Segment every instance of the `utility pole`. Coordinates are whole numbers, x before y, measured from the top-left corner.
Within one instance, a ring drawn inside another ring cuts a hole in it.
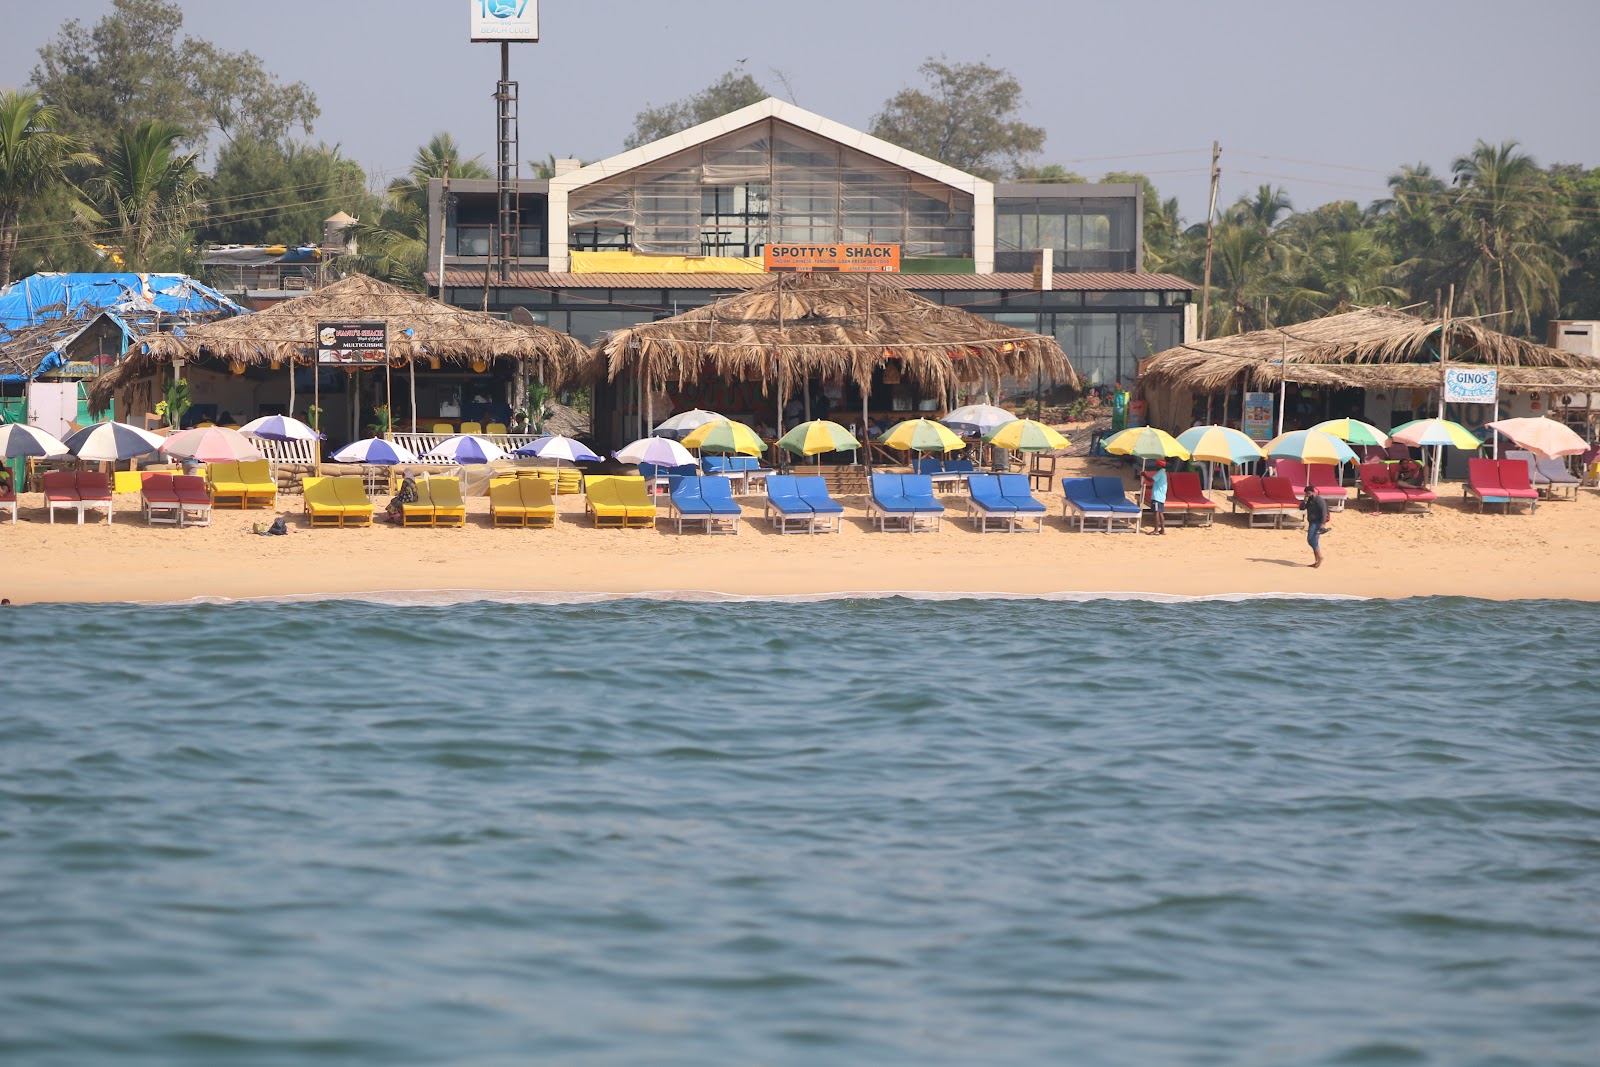
[[[509,72],[509,43],[503,40],[500,44],[501,73],[495,96],[497,104],[498,277],[503,282],[509,281],[519,261],[520,226],[519,193],[517,188],[519,140],[518,131],[518,83],[511,80]]]
[[[1209,331],[1209,302],[1211,286],[1213,251],[1214,228],[1220,173],[1219,165],[1220,143],[1214,140],[1210,176],[1210,188],[1205,253],[1204,275],[1200,331],[1200,340],[1207,340]]]

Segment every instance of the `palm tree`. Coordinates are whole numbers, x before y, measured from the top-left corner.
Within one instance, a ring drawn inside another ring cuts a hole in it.
[[[1340,228],[1316,234],[1309,247],[1293,258],[1293,272],[1283,294],[1285,312],[1297,321],[1359,306],[1403,302],[1405,293],[1392,283],[1396,271],[1390,252],[1368,229]]]
[[[1479,314],[1506,313],[1509,322],[1532,334],[1534,315],[1559,305],[1559,282],[1567,264],[1556,243],[1564,228],[1546,177],[1531,157],[1518,151],[1515,140],[1494,146],[1480,140],[1471,153],[1455,160],[1452,167],[1458,192],[1452,208],[1465,241],[1470,243],[1473,253],[1463,272],[1463,292],[1469,307]]]
[[[122,258],[128,270],[149,271],[154,250],[162,243],[178,241],[203,205],[200,196],[202,176],[196,165],[197,153],[181,154],[178,145],[188,135],[180,126],[159,120],[150,120],[117,132],[102,173],[91,180],[88,187],[103,220],[117,231],[122,245]]]
[[[55,131],[61,116],[57,107],[43,103],[37,93],[8,90],[0,91],[0,287],[9,283],[18,239],[18,226],[25,209],[60,191],[72,191],[67,171],[70,166],[97,162],[85,150],[83,141]]]
[[[406,199],[425,212],[427,184],[429,180],[446,176],[457,179],[490,179],[495,177],[478,156],[463,160],[461,148],[450,133],[440,132],[434,135],[427,144],[419,147],[405,176],[393,180],[386,191],[391,200]]]
[[[449,133],[440,132],[417,150],[407,174],[392,181],[386,191],[384,207],[375,220],[357,223],[356,234],[363,252],[356,262],[357,269],[407,289],[420,292],[425,288],[424,273],[429,260],[427,202],[428,181],[448,175],[452,178],[487,179],[493,176],[477,157],[462,159],[460,147]]]

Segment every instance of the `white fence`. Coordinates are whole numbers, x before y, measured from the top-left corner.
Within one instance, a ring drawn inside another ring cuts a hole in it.
[[[449,438],[451,434],[395,432],[389,435],[389,439],[396,444],[406,448],[420,457]],[[483,434],[477,435],[494,443],[509,453],[540,439],[541,435],[529,434]],[[454,461],[441,459],[423,459],[421,463],[445,466],[455,465]]]

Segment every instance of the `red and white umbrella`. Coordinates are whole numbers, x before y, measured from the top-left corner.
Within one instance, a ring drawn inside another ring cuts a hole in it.
[[[1590,446],[1583,438],[1564,424],[1545,417],[1527,417],[1501,420],[1488,423],[1488,428],[1499,432],[1520,447],[1542,458],[1552,458],[1583,454]]]
[[[205,426],[181,431],[166,438],[159,450],[169,456],[207,463],[221,463],[263,459],[263,455],[254,442],[239,431],[219,426]]]

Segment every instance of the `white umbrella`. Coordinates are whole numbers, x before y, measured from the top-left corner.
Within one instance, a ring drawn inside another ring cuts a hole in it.
[[[1017,416],[1002,408],[987,404],[974,404],[954,409],[938,421],[956,430],[986,435],[992,431],[1017,420]]]
[[[333,461],[341,463],[362,463],[380,465],[392,465],[418,462],[418,457],[412,452],[404,447],[381,438],[369,438],[354,442],[336,451],[331,457]]]
[[[64,442],[67,448],[81,460],[107,462],[114,462],[139,457],[158,450],[165,440],[161,436],[127,424],[108,421],[95,424],[71,434]]]
[[[487,463],[507,457],[508,453],[498,445],[484,437],[470,434],[459,434],[448,438],[422,455],[424,459],[443,459],[463,464]]]
[[[188,429],[167,437],[162,443],[159,450],[169,456],[209,463],[222,463],[261,459],[264,455],[250,438],[239,431],[217,426],[207,426]]]
[[[576,463],[582,461],[597,461],[602,458],[580,442],[568,437],[556,435],[541,438],[514,451],[514,455],[554,459],[558,465],[563,460]]]
[[[27,456],[40,457],[49,457],[65,455],[70,451],[63,443],[48,432],[26,423],[0,424],[0,455],[7,459]]]
[[[660,437],[648,437],[633,442],[612,454],[621,462],[630,464],[649,463],[659,466],[677,466],[695,464],[696,460],[693,454],[676,441]]]
[[[655,434],[671,438],[677,438],[685,436],[701,426],[712,422],[725,421],[725,416],[711,411],[695,408],[670,417],[655,426]]]
[[[325,436],[301,421],[286,415],[271,415],[258,418],[240,427],[240,432],[264,439],[278,441],[309,440],[322,440]]]

